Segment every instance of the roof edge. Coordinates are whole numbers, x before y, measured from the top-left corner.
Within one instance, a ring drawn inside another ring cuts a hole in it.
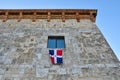
[[[97,9],[0,9],[0,19],[24,19],[28,18],[26,19],[31,19],[31,17],[33,17],[32,20],[33,18],[36,19],[38,18],[39,19],[45,18],[43,19],[48,19],[48,21],[51,19],[62,19],[60,18],[65,19],[77,19],[78,22],[80,19],[89,19],[94,22],[95,22],[97,14]],[[30,17],[25,17],[28,16]],[[59,14],[59,18],[58,16]],[[61,14],[61,18],[60,16]],[[16,14],[17,13],[19,14]],[[16,17],[17,16],[19,17]],[[40,17],[41,16],[43,17]]]

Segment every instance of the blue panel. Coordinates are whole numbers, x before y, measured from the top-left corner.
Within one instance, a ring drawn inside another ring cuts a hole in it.
[[[59,39],[58,37],[57,42],[57,48],[65,48],[65,43],[64,38]]]
[[[49,38],[48,41],[48,48],[56,48],[56,39],[52,38]]]
[[[49,50],[49,54],[51,55],[54,55],[54,50]]]
[[[63,59],[61,58],[57,58],[57,62],[58,64],[62,64],[63,63]]]

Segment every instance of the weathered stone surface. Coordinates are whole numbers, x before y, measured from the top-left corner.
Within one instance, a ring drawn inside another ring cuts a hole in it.
[[[48,73],[48,69],[44,69],[40,68],[42,69],[37,69],[36,74],[36,76],[42,78],[47,77]]]
[[[31,22],[31,21],[27,19],[24,19],[19,22],[15,20],[9,20],[6,22],[2,22],[2,20],[0,20],[0,80],[119,80],[120,78],[120,64],[110,47],[105,40],[103,36],[95,24],[89,20],[85,19],[78,22],[77,21],[73,19],[67,20],[64,22],[58,19],[52,19],[51,22],[47,22],[47,21],[43,19],[39,19],[35,22]],[[65,38],[65,49],[63,49],[63,64],[61,65],[53,65],[50,60],[49,55],[49,48],[47,48],[48,35],[49,36],[64,36]]]

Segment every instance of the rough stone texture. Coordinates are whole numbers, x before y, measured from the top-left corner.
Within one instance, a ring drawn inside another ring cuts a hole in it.
[[[95,23],[94,23],[89,20],[82,20],[78,22],[74,19],[69,19],[64,22],[58,19],[54,19],[49,22],[43,19],[40,19],[35,22],[33,22],[30,20],[24,19],[18,23],[17,20],[7,20],[7,22],[2,22],[2,20],[0,20],[0,80],[119,80],[120,78],[120,64],[118,60],[113,52],[110,47],[105,40],[103,36],[97,27]],[[47,48],[47,44],[48,36],[52,36],[64,36],[65,38],[65,46],[66,46],[63,50],[63,59],[64,63],[61,65],[54,65],[50,62],[49,55],[49,48]]]

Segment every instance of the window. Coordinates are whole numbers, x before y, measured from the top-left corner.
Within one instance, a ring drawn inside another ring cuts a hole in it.
[[[49,36],[48,39],[48,48],[65,48],[65,43],[64,36]]]

